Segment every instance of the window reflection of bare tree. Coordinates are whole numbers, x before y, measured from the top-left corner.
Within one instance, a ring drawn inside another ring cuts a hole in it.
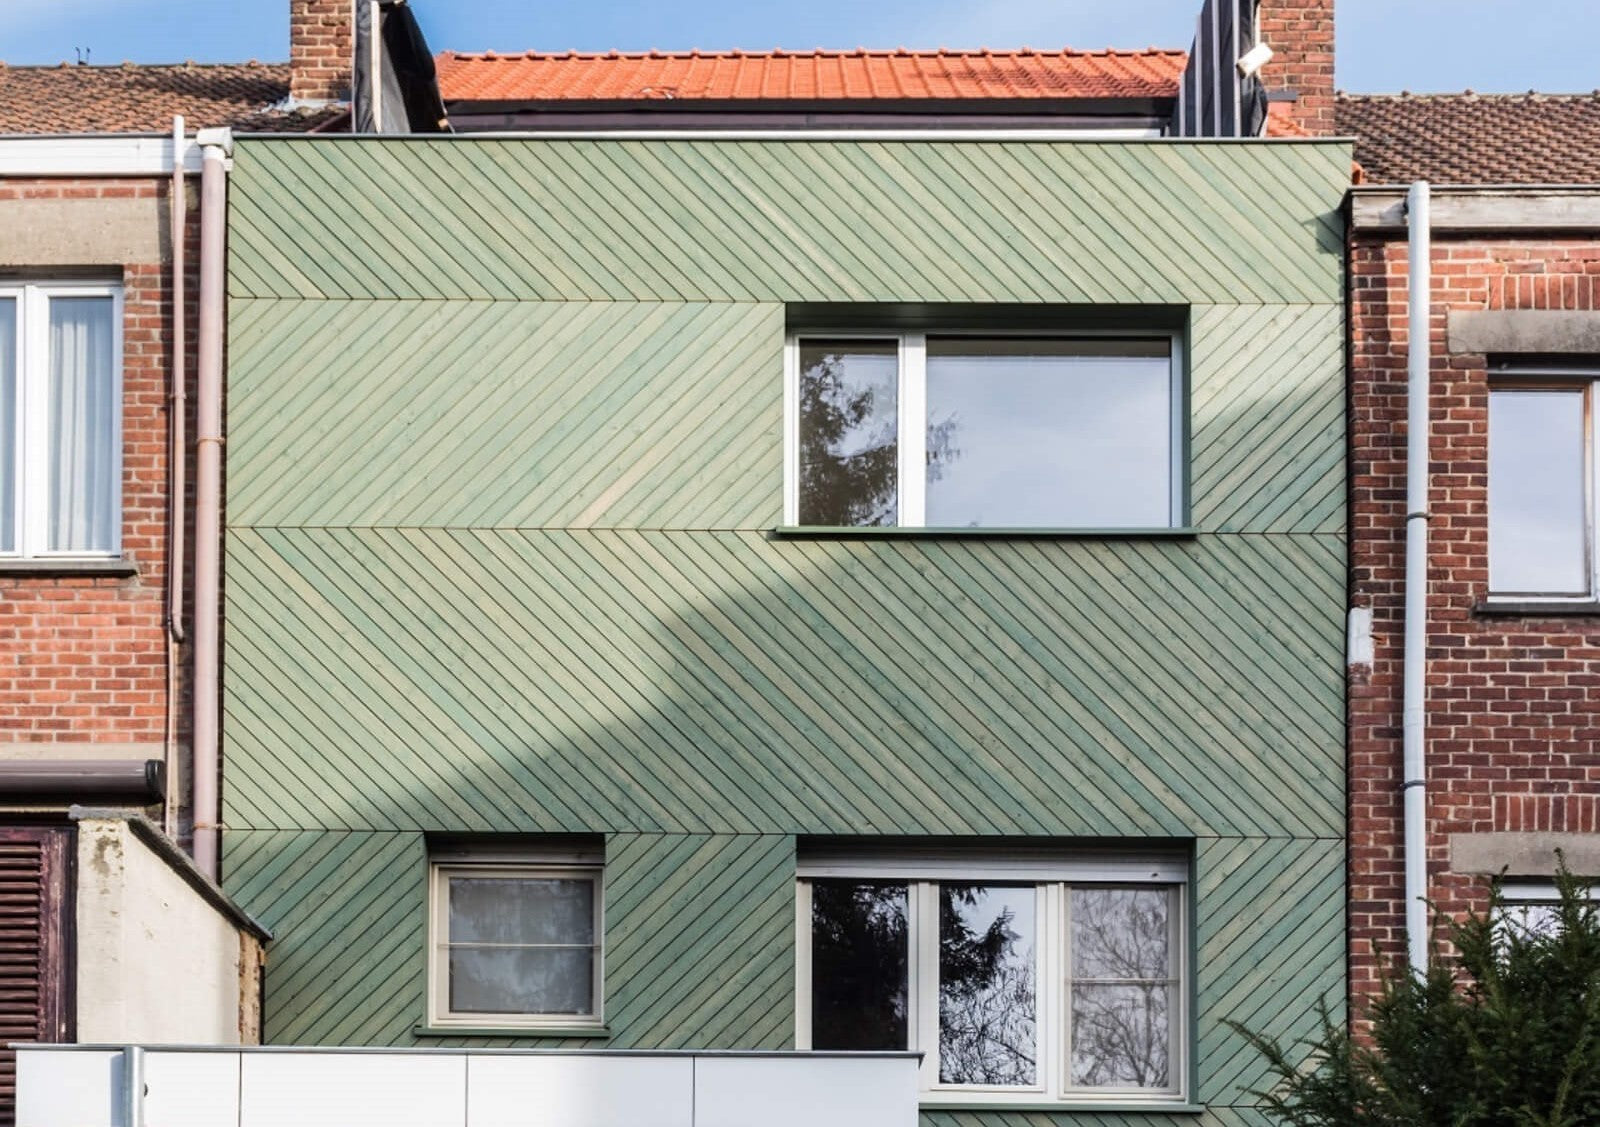
[[[826,353],[802,371],[799,382],[799,485],[801,522],[808,524],[843,527],[888,526],[897,524],[897,479],[898,436],[893,384],[880,389],[850,379],[846,370],[847,354]],[[928,427],[927,456],[929,480],[936,480],[942,465],[960,454],[952,442],[957,423],[953,417]]]
[[[1169,897],[1164,890],[1103,888],[1073,890],[1071,903],[1072,959],[1072,1083],[1081,1086],[1166,1087],[1169,1083],[1170,1006],[1169,935]]]
[[[1035,953],[1032,943],[1014,928],[1015,909],[1003,905],[985,925],[981,923],[986,903],[993,893],[1015,892],[1032,897],[1032,889],[1006,890],[978,886],[946,884],[940,886],[940,963],[939,967],[940,1081],[946,1083],[1024,1086],[1035,1084],[1037,1064]]]
[[[903,885],[818,880],[813,887],[813,1048],[835,1050],[873,1050],[907,1048],[907,887]]]

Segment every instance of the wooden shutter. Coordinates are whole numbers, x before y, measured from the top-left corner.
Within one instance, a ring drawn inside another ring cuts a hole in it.
[[[69,829],[59,828],[0,826],[0,1046],[14,1041],[64,1041],[70,1038],[69,1018],[67,937]],[[15,1119],[15,1052],[0,1049],[0,1127],[12,1127]]]

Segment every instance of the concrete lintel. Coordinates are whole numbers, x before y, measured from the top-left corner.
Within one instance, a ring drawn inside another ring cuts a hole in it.
[[[1592,355],[1600,352],[1600,311],[1512,310],[1491,311],[1449,310],[1447,320],[1447,345],[1451,353],[1507,354]]]
[[[1457,873],[1498,874],[1503,871],[1510,876],[1550,877],[1556,874],[1556,850],[1562,850],[1569,871],[1579,876],[1600,876],[1600,834],[1582,834],[1547,832],[1493,832],[1485,833],[1452,834],[1450,838],[1451,869]]]
[[[165,262],[170,255],[166,201],[156,197],[115,198],[23,198],[0,201],[0,267],[44,268],[98,266]]]
[[[1468,232],[1575,232],[1600,230],[1600,188],[1464,188],[1434,187],[1430,204],[1432,230],[1437,233]],[[1406,228],[1405,189],[1387,188],[1357,189],[1351,192],[1351,227],[1361,233],[1400,232]]]

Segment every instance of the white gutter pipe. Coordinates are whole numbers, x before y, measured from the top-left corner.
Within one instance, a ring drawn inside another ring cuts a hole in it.
[[[165,797],[164,828],[170,839],[177,840],[182,786],[178,750],[180,648],[185,636],[182,622],[185,555],[186,491],[186,405],[185,242],[187,213],[184,159],[185,137],[183,116],[173,118],[173,158],[169,205],[172,347],[168,399],[169,421],[169,496],[168,500],[166,684],[167,708],[165,757],[169,788]]]
[[[1430,187],[1426,181],[1413,183],[1407,197],[1409,252],[1406,544],[1404,591],[1403,687],[1404,865],[1408,959],[1412,971],[1420,974],[1427,969],[1429,947],[1426,838],[1426,673],[1428,561],[1431,319],[1431,290]]]
[[[202,148],[197,394],[197,449],[193,649],[194,861],[203,874],[214,881],[218,878],[220,804],[219,800],[220,562],[223,325],[224,305],[226,164],[233,143],[230,129],[202,129],[195,138]]]

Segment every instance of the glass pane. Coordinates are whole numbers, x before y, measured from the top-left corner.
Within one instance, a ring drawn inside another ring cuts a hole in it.
[[[17,427],[17,301],[13,298],[0,298],[0,552],[16,552],[16,475],[20,436]]]
[[[897,475],[898,343],[893,340],[805,340],[799,344],[799,519],[801,524],[833,526],[894,525],[897,519]]]
[[[1496,390],[1490,394],[1489,447],[1489,544],[1490,590],[1501,593],[1546,594],[1585,594],[1588,590],[1585,478],[1584,391]]]
[[[1517,902],[1508,902],[1501,905],[1497,921],[1504,927],[1524,938],[1532,938],[1536,936],[1553,936],[1558,933],[1560,925],[1559,906],[1553,903]]]
[[[50,506],[48,544],[51,551],[112,552],[116,539],[113,525],[116,453],[112,445],[118,404],[113,401],[112,301],[109,297],[50,299],[49,396]]]
[[[926,524],[947,527],[1165,527],[1171,523],[1172,432],[1171,363],[1166,340],[1086,341],[934,337],[927,341],[927,453]]]
[[[1170,996],[1170,984],[1113,985],[1089,983],[1073,985],[1071,1008],[1071,1085],[1078,1087],[1114,1087],[1169,1088]]]
[[[450,1009],[455,1012],[505,1014],[591,1014],[593,1003],[593,952],[586,948],[482,948],[468,947],[450,950]]]
[[[954,1084],[1029,1086],[1036,1084],[1037,1065],[1035,888],[1031,886],[967,885],[940,885],[939,980],[940,1082]]]
[[[1071,974],[1074,979],[1167,979],[1170,975],[1170,914],[1171,894],[1167,888],[1113,888],[1093,887],[1071,889]]]
[[[908,1048],[908,894],[906,885],[818,880],[812,886],[812,1046],[819,1050],[902,1050]]]
[[[594,881],[582,878],[452,877],[449,881],[449,939],[452,944],[473,943],[591,945],[594,941]]]

